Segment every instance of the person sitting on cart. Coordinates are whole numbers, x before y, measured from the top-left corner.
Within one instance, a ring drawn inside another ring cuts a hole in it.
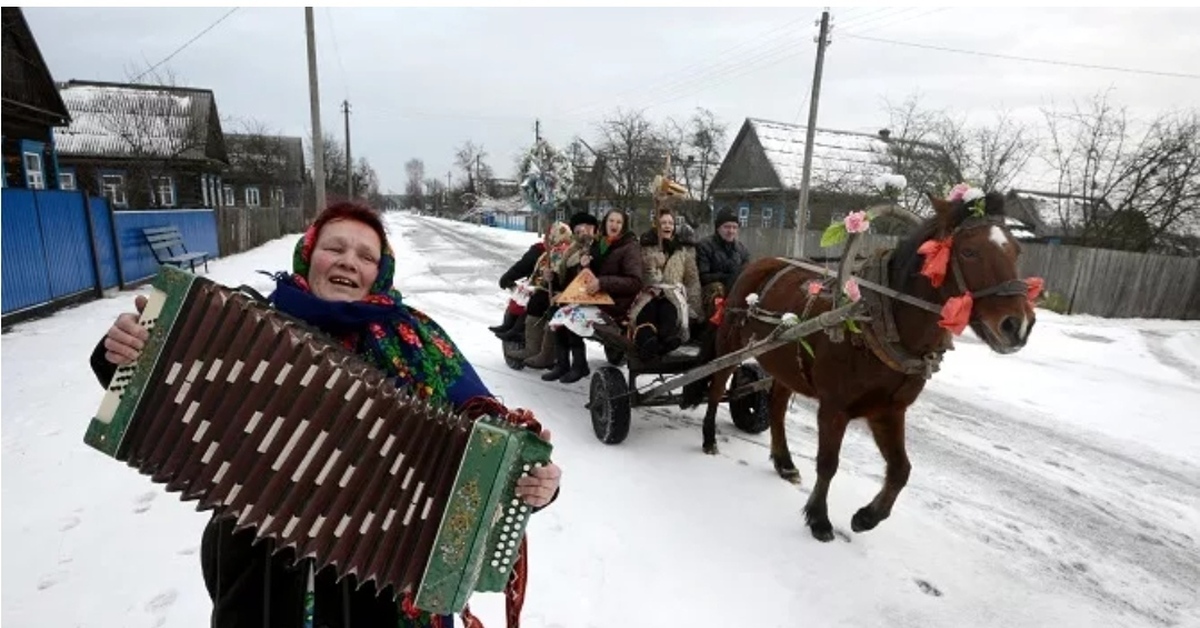
[[[516,290],[519,281],[528,279],[533,274],[536,262],[546,251],[545,237],[530,246],[520,259],[515,262],[499,279],[499,287],[503,290],[514,291],[514,297],[509,299],[504,314],[502,324],[488,327],[501,340],[518,340],[524,330],[520,320],[527,308],[527,304],[522,305],[516,294]]]
[[[581,256],[579,274],[583,275],[584,292],[589,295],[607,294],[612,300],[613,304],[597,305],[566,304],[559,308],[552,317],[549,326],[556,334],[556,367],[541,377],[545,381],[576,382],[590,374],[583,337],[592,335],[594,325],[623,326],[633,301],[642,288],[642,258],[627,215],[622,209],[612,209],[603,218],[604,232],[591,246],[587,254]],[[564,277],[566,288],[576,277]]]
[[[569,225],[572,235],[571,243],[563,255],[552,257],[548,266],[539,270],[545,285],[550,286],[553,293],[560,293],[578,273],[581,259],[590,249],[599,228],[599,220],[588,212],[582,211],[572,215]],[[537,300],[531,298],[527,310],[531,316],[536,316],[542,323],[539,330],[527,330],[524,358],[524,364],[530,368],[550,369],[556,364],[555,333],[544,323],[550,319],[557,307],[550,299],[550,292],[539,291]]]
[[[721,209],[714,220],[715,234],[701,241],[697,247],[697,264],[703,292],[702,298],[705,311],[705,318],[711,320],[718,314],[717,300],[730,293],[737,278],[750,261],[751,255],[746,246],[738,240],[739,222],[737,215],[731,209]]]
[[[678,196],[656,194],[655,202],[658,207],[657,225],[642,235],[640,239],[643,265],[643,288],[631,306],[629,317],[633,323],[629,332],[643,360],[653,360],[669,353],[689,340],[691,326],[703,316],[700,281],[696,258],[694,233],[682,219],[677,220],[673,212]]]
[[[562,222],[554,222],[550,227],[544,239],[544,252],[535,260],[533,271],[513,298],[523,297],[525,312],[518,332],[524,340],[523,346],[516,350],[505,348],[506,357],[522,361],[540,354],[543,350],[546,335],[547,313],[551,305],[550,298],[553,280],[552,269],[559,264],[572,244],[572,233],[569,226]]]

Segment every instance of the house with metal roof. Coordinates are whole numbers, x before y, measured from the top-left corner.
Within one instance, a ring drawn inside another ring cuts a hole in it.
[[[62,170],[73,172],[80,187],[94,194],[107,196],[115,208],[205,208],[222,206],[223,186],[221,175],[229,161],[214,94],[210,89],[157,85],[127,84],[72,80],[59,86],[59,92],[71,116],[70,126],[54,131]]]

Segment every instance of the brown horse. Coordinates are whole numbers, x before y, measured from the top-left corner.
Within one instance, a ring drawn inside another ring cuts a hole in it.
[[[905,410],[917,399],[944,352],[952,346],[951,332],[939,324],[946,301],[970,292],[969,313],[961,312],[958,333],[966,323],[996,353],[1013,353],[1025,345],[1036,318],[1025,280],[1018,279],[1017,259],[1021,249],[1004,225],[1002,195],[993,193],[972,204],[930,197],[936,214],[922,223],[892,251],[881,251],[859,274],[901,294],[889,296],[863,288],[863,297],[872,321],[859,324],[861,334],[848,329],[838,341],[822,330],[805,338],[812,352],[795,342],[757,356],[758,363],[774,378],[770,404],[771,457],[778,474],[793,482],[800,481],[785,438],[785,416],[791,395],[797,393],[816,399],[819,440],[816,462],[817,480],[804,509],[807,524],[816,539],[827,542],[834,537],[827,511],[827,492],[838,467],[843,436],[849,420],[865,417],[886,464],[885,484],[872,501],[854,514],[851,522],[854,532],[869,531],[890,515],[894,502],[909,478],[911,466],[905,448]],[[726,313],[717,333],[716,355],[727,355],[770,333],[776,324],[756,318],[761,312],[794,313],[806,319],[832,308],[828,290],[810,299],[808,287],[826,278],[781,258],[764,258],[751,263],[738,279],[726,302]],[[716,454],[715,414],[733,368],[715,373],[708,383],[708,404],[703,427],[703,451]],[[945,245],[942,258],[943,280],[922,274],[924,257],[934,250],[928,242]],[[752,309],[746,299],[751,293],[759,295]]]

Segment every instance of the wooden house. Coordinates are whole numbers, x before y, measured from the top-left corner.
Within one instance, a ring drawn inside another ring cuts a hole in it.
[[[747,118],[718,169],[710,186],[714,210],[718,212],[726,209],[734,211],[743,227],[794,229],[804,162],[806,126],[751,118]],[[886,130],[876,134],[819,128],[815,131],[809,191],[808,229],[819,231],[851,210],[882,201],[874,182],[882,175],[894,174],[887,164],[888,147],[898,142]],[[906,146],[939,159],[945,155],[940,147],[924,143],[906,142]]]
[[[302,137],[256,134],[225,134],[225,143],[230,165],[222,174],[221,201],[223,206],[248,207],[303,207],[304,188],[309,178],[305,167]]]
[[[2,7],[2,112],[2,138],[3,186],[38,189],[75,189],[73,176],[60,174],[55,146],[53,128],[66,126],[71,119],[21,8]]]
[[[80,187],[109,198],[114,207],[123,209],[208,208],[222,206],[222,173],[229,163],[214,94],[209,89],[156,85],[127,84],[72,80],[59,86],[59,92],[71,116],[71,125],[54,133],[63,172],[73,172]]]

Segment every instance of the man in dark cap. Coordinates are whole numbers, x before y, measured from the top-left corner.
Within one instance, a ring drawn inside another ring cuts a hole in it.
[[[738,241],[739,221],[737,214],[732,209],[724,208],[719,211],[714,222],[715,234],[700,241],[697,247],[697,263],[702,289],[706,317],[711,317],[715,312],[715,299],[729,293],[736,279],[750,260],[750,254],[745,245]]]

